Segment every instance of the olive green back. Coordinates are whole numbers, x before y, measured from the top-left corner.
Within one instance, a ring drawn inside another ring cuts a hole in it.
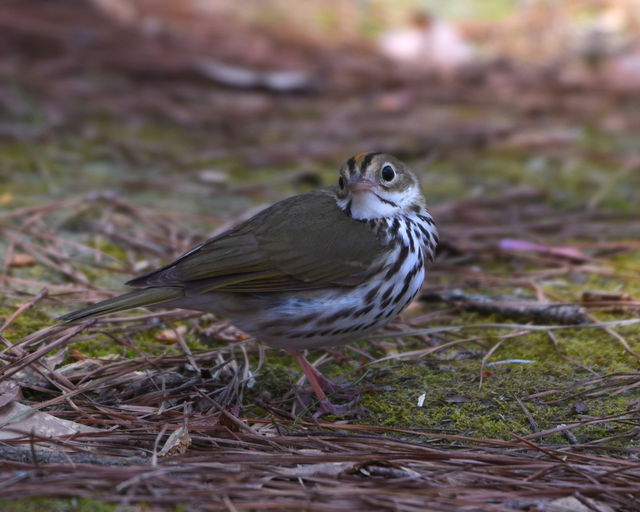
[[[268,208],[242,224],[204,243],[167,266],[126,283],[133,287],[184,286],[188,294],[210,291],[253,292],[298,290],[323,287],[331,284],[354,286],[367,279],[376,260],[389,249],[377,237],[367,223],[352,219],[337,206],[332,189],[324,189],[312,193],[291,197]]]

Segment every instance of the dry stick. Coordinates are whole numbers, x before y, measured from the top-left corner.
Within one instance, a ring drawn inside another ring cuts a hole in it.
[[[206,394],[201,391],[200,389],[196,389],[196,392],[203,398],[209,402],[221,412],[225,417],[231,421],[241,429],[250,433],[257,436],[261,435],[246,423],[239,418],[235,416],[230,413],[216,401],[212,398]]]
[[[577,437],[570,430],[566,430],[562,432],[571,444],[577,444],[579,443]]]
[[[280,424],[284,422],[288,426],[297,425],[316,428],[319,427],[358,432],[375,432],[405,434],[434,439],[440,439],[473,443],[487,444],[491,446],[510,447],[517,448],[522,446],[511,441],[504,441],[496,439],[485,439],[452,434],[434,433],[405,429],[367,425],[351,424],[342,424],[318,421],[317,423],[296,419],[294,420],[280,420]],[[260,418],[241,418],[247,421],[260,424],[272,424],[274,419]],[[306,431],[303,435],[310,435]]]
[[[524,436],[524,439],[530,440],[531,439],[535,439],[549,435],[577,428],[588,425],[610,422],[613,419],[633,419],[632,414],[625,418],[622,414],[608,417],[589,420],[577,423],[563,424],[556,427],[544,430]]]
[[[15,311],[9,317],[0,328],[0,333],[7,329],[21,314],[27,311],[40,301],[45,298],[48,294],[48,290],[46,287],[41,289],[39,293],[35,296],[27,303],[23,304]]]
[[[186,356],[189,362],[194,369],[199,372],[200,368],[193,356],[193,355],[184,338],[177,328],[174,328],[173,331],[175,334],[179,344]]]
[[[98,388],[106,383],[113,383],[114,379],[130,373],[132,369],[126,368],[114,375],[111,375],[88,382],[69,391],[64,394],[46,401],[31,405],[31,411],[27,411],[29,414],[33,411],[42,409],[59,403],[67,400],[79,394],[85,393],[93,388]]]
[[[635,388],[640,387],[640,380],[637,380],[637,381],[622,387],[612,392],[610,396],[616,396],[623,393]]]
[[[371,336],[372,339],[383,338],[391,338],[407,336],[413,336],[446,332],[453,332],[468,328],[479,329],[495,329],[499,328],[510,329],[518,329],[530,331],[564,330],[569,329],[593,329],[611,327],[617,327],[633,325],[640,323],[640,318],[633,318],[621,320],[575,325],[535,325],[504,323],[496,323],[474,324],[455,326],[440,326],[410,331],[406,331],[394,333],[384,333]]]
[[[228,495],[224,494],[222,497],[223,502],[228,512],[238,512],[238,510],[231,500]],[[243,503],[243,508],[245,508],[244,505]]]
[[[533,442],[528,439],[529,436],[522,437],[512,432],[509,434],[514,437],[526,445],[534,449],[543,453],[548,456],[566,464],[565,458],[559,455],[554,454],[552,450],[547,449]]]
[[[42,251],[36,245],[25,240],[20,240],[9,234],[10,239],[17,245],[22,247],[26,251],[38,260],[43,266],[48,267],[65,275],[77,283],[87,286],[90,286],[89,280],[82,272],[77,269],[72,267],[68,262],[56,263],[46,254],[46,250]]]
[[[521,300],[511,297],[495,297],[478,294],[469,294],[457,289],[432,295],[449,304],[462,308],[489,314],[496,313],[503,316],[513,318],[515,317],[522,320],[550,322],[565,324],[582,324],[587,321],[585,308],[571,303],[543,303],[530,300]]]
[[[504,340],[500,340],[492,346],[483,357],[481,362],[481,366],[479,372],[479,388],[482,388],[484,376],[484,370],[487,362],[496,350],[500,347]]]
[[[6,280],[8,276],[10,264],[13,259],[14,252],[15,246],[12,240],[9,240],[9,244],[5,256],[2,269],[2,273],[0,275],[0,285],[4,286]]]
[[[510,433],[515,437],[522,442],[535,449],[541,452],[550,457],[555,458],[560,461],[564,463],[563,466],[569,471],[571,471],[583,478],[591,482],[596,485],[600,484],[597,480],[586,472],[581,471],[576,467],[574,465],[568,464],[566,458],[563,456],[559,456],[554,453],[553,450],[548,450],[537,444],[532,442],[528,439],[530,436],[523,437],[519,436],[514,433]]]
[[[597,377],[599,374],[590,368],[576,360],[565,354],[561,352],[556,334],[552,331],[548,331],[547,334],[551,340],[554,347],[555,352],[560,358],[577,366],[587,371]]]
[[[21,208],[5,212],[0,214],[0,219],[19,218],[24,218],[25,216],[37,213],[44,215],[56,210],[60,210],[85,202],[88,198],[88,196],[81,196],[83,197],[78,197],[49,203],[42,205]]]
[[[544,291],[536,281],[532,280],[530,280],[529,284],[533,289],[539,302],[544,303],[548,301],[548,300]]]
[[[531,426],[533,431],[535,432],[539,431],[539,427],[537,423],[528,409],[518,397],[515,397],[515,399],[518,404],[527,418]]]
[[[64,344],[87,325],[83,325],[73,331],[60,339],[21,359],[18,364],[11,364],[0,370],[0,382],[7,379],[27,366],[31,364],[37,363],[37,360],[49,351],[54,349]],[[62,388],[63,394],[55,399],[33,405],[30,409],[26,410],[11,417],[9,421],[16,421],[33,413],[37,410],[47,406],[54,402],[66,401],[74,410],[78,410],[77,406],[72,402],[71,397],[75,396],[83,391],[82,389],[73,389],[73,385],[69,382],[69,389],[67,390],[63,384]],[[8,423],[8,421],[0,425],[0,429]],[[63,376],[58,376],[62,381],[66,380]],[[3,374],[2,370],[11,370]]]
[[[605,383],[602,385],[585,391],[579,392],[574,395],[574,398],[579,396],[586,395],[594,396],[596,391],[600,390],[599,394],[610,393],[608,390],[612,386],[606,383],[606,382],[613,380],[625,380],[632,379],[634,384],[638,382],[638,377],[640,373],[636,372],[620,372],[603,376],[599,376],[574,383],[564,388],[557,388],[531,394],[525,397],[527,400],[544,397],[550,395],[563,391],[573,390],[573,389],[599,383]],[[565,398],[545,403],[551,404],[566,400]]]
[[[394,354],[368,362],[363,366],[367,366],[390,360],[395,360],[407,358],[416,358],[425,356],[438,351],[443,350],[462,343],[469,342],[473,342],[479,338],[476,337],[459,339],[444,343],[438,346],[395,354]]]
[[[32,229],[25,229],[21,227],[20,233],[26,233],[35,238],[37,238],[63,245],[68,245],[82,251],[85,251],[94,255],[94,256],[105,257],[117,262],[122,262],[119,259],[97,248],[82,243],[72,239],[62,237],[48,232],[40,231],[36,231]],[[70,259],[69,256],[65,256],[66,260]]]
[[[59,325],[54,325],[43,328],[39,330],[34,333],[32,333],[15,343],[10,347],[0,351],[0,356],[7,353],[11,350],[28,346],[33,343],[38,342],[45,338],[49,335],[65,329],[67,327]]]
[[[606,196],[610,193],[613,187],[618,183],[640,167],[640,160],[638,156],[634,156],[618,169],[603,186],[599,187],[597,192],[592,197],[587,204],[587,210],[590,211],[595,210]]]
[[[57,285],[49,282],[39,281],[11,276],[6,276],[6,280],[10,283],[15,283],[20,285],[38,287],[46,287],[53,291],[57,291],[61,294],[86,293],[87,291],[86,287],[78,288],[70,288],[68,284],[63,284]]]
[[[28,355],[17,362],[0,369],[0,381],[7,379],[51,351],[63,345],[80,332],[93,323],[93,320],[89,320],[76,326],[60,339],[56,340]]]
[[[164,311],[134,316],[125,316],[119,317],[109,316],[102,317],[97,319],[97,323],[102,324],[138,322],[148,320],[152,320],[157,318],[169,321],[184,320],[202,316],[201,312],[188,311],[184,310],[167,310]]]
[[[640,361],[640,354],[636,353],[630,346],[625,338],[611,328],[611,326],[604,326],[603,328],[608,334],[616,339],[623,347],[627,352],[635,358]],[[596,322],[597,320],[593,315],[589,314],[587,315],[592,321]]]
[[[506,339],[517,337],[527,334],[527,331],[517,331],[500,337],[501,339],[495,345],[491,347],[489,351],[483,356],[481,364],[480,371],[479,388],[481,388],[483,384],[484,369],[487,362],[493,354]]]
[[[69,392],[76,387],[63,375],[53,369],[46,368],[46,366],[39,361],[35,361],[33,370],[52,385],[60,390],[64,394]],[[66,401],[72,409],[79,413],[80,409],[69,397]]]
[[[99,233],[116,241],[125,243],[134,248],[140,249],[147,252],[150,252],[158,256],[165,256],[167,252],[166,248],[152,242],[127,236],[117,231],[109,229],[100,229]]]
[[[605,437],[589,441],[583,444],[588,445],[599,445],[607,443],[621,439],[628,438],[637,439],[640,432],[640,427],[635,427],[626,431],[618,434]]]
[[[166,430],[169,426],[167,424],[163,424],[160,430],[155,438],[151,460],[151,465],[155,467],[157,466],[157,458],[158,448],[160,441]]]
[[[157,369],[155,361],[149,355],[139,348],[137,347],[135,343],[131,343],[126,335],[124,340],[122,340],[119,337],[115,336],[113,332],[105,331],[99,331],[104,335],[112,340],[116,344],[122,345],[136,352],[143,361],[148,364],[149,367],[153,367]]]

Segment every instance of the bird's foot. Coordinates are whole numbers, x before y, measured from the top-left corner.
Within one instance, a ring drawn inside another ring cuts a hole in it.
[[[338,416],[345,415],[353,415],[360,416],[365,414],[368,412],[366,408],[360,407],[356,407],[360,400],[360,396],[356,396],[354,399],[344,404],[334,404],[326,398],[320,401],[320,405],[316,411],[312,416],[314,420],[326,415],[334,415]]]
[[[319,408],[313,415],[314,419],[327,414],[336,415],[345,415],[349,414],[360,415],[367,412],[365,408],[359,407],[355,407],[360,400],[360,392],[374,389],[370,386],[354,388],[351,383],[343,384],[337,384],[326,378],[321,372],[311,365],[301,353],[294,350],[288,351],[292,354],[301,366],[311,385],[312,390],[308,390],[307,395],[313,390],[320,402]],[[327,397],[327,395],[337,399],[345,399],[349,400],[347,403],[338,405],[331,402]]]

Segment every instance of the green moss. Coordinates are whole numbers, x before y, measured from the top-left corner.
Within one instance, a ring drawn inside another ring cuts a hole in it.
[[[102,357],[114,354],[118,354],[126,358],[138,357],[142,353],[152,356],[159,356],[164,355],[169,356],[183,354],[183,350],[178,343],[159,340],[158,337],[164,329],[177,328],[181,323],[177,322],[168,326],[164,326],[137,332],[122,339],[123,343],[119,343],[110,337],[104,336],[77,342],[70,344],[69,347],[79,351],[88,357]],[[184,336],[186,343],[192,351],[203,350],[207,348],[195,335],[188,332]]]
[[[127,512],[140,512],[145,509],[137,506],[127,506],[123,508],[121,505],[105,503],[96,499],[78,498],[59,499],[41,498],[32,498],[30,499],[8,500],[0,500],[0,509],[4,512],[114,512],[118,511]]]
[[[564,386],[573,379],[578,380],[587,376],[586,372],[566,364],[553,360],[530,365],[508,365],[485,368],[483,383],[480,388],[480,363],[467,361],[451,362],[434,366],[404,364],[395,366],[375,383],[387,389],[365,394],[361,403],[372,413],[364,422],[391,427],[463,435],[472,437],[510,439],[512,434],[527,435],[535,432],[522,406],[526,407],[540,430],[552,428],[563,423],[571,423],[579,420],[570,405],[570,399],[556,403],[547,403],[541,399],[526,399],[530,394]],[[613,398],[608,396],[583,398],[591,416],[626,413],[630,398],[638,393],[628,393]],[[581,427],[572,431],[582,443],[626,431],[626,426],[612,422]],[[544,442],[569,442],[561,434],[545,437]],[[423,406],[418,408],[418,399],[422,394],[426,394]]]
[[[51,317],[40,309],[34,308],[28,312],[20,315],[16,318],[9,328],[3,332],[3,336],[14,343],[31,334],[52,324]],[[0,326],[17,308],[17,306],[0,304]]]
[[[247,403],[251,403],[255,398],[266,390],[274,397],[281,397],[290,391],[296,380],[302,375],[296,375],[292,362],[290,357],[288,362],[283,358],[279,361],[275,361],[273,357],[268,357],[265,365],[261,371],[257,379],[257,385],[247,394]]]
[[[73,498],[33,498],[10,500],[4,500],[0,499],[0,509],[3,512],[142,512],[159,510],[158,506],[152,506],[142,503],[131,505],[126,505],[102,502],[98,499],[82,498],[71,497]],[[189,510],[188,505],[182,504],[167,504],[162,504],[161,509],[165,511],[182,512]]]

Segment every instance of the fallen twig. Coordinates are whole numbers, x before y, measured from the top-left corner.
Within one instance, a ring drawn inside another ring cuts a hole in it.
[[[561,324],[582,324],[594,321],[587,316],[587,310],[583,307],[572,304],[550,304],[514,297],[497,297],[478,294],[472,294],[466,293],[461,290],[452,290],[437,294],[433,293],[422,297],[423,300],[436,298],[445,302],[474,311],[487,314],[497,314],[509,318],[515,318],[525,321],[563,323]]]

